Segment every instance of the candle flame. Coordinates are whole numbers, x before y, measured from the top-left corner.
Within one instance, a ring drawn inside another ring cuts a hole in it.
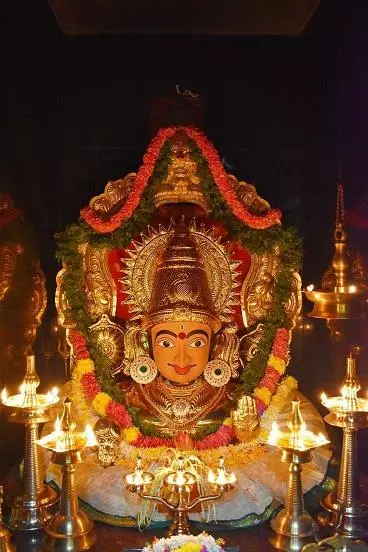
[[[321,398],[320,396],[321,400],[322,404],[323,404],[327,401],[328,397],[326,393],[324,392],[321,393]]]
[[[144,485],[144,479],[141,470],[136,470],[136,471],[132,473],[128,473],[126,476],[126,481],[128,485],[133,485],[139,487],[143,485]]]
[[[7,391],[5,387],[4,388],[1,393],[1,400],[4,405],[5,403],[6,405],[7,401],[8,396]]]
[[[357,290],[357,286],[353,285],[349,285],[351,286],[348,286],[348,292],[351,293],[355,293]]]
[[[218,466],[217,473],[214,473],[212,469],[209,469],[207,477],[209,483],[215,485],[222,487],[233,484],[237,481],[236,476],[233,472],[229,473],[226,470],[223,457],[220,456]]]
[[[273,446],[277,445],[278,440],[280,436],[280,432],[279,427],[276,421],[275,421],[273,422],[272,423],[271,430],[268,439],[268,444],[272,445]]]
[[[306,287],[307,291],[311,292],[311,290],[312,292],[314,288],[314,284],[311,284]]]
[[[59,393],[59,388],[56,386],[54,386],[51,391],[51,393],[54,397],[58,397]]]
[[[85,430],[85,434],[87,441],[86,446],[89,447],[93,447],[98,445],[96,437],[91,425],[90,424],[86,424]]]
[[[54,432],[59,435],[62,431],[61,426],[61,419],[58,414],[57,415],[54,426],[55,428]]]

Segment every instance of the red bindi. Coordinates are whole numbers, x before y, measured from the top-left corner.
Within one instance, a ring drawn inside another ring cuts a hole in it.
[[[182,339],[186,339],[186,333],[184,332],[180,332],[179,331],[178,338],[184,340]]]

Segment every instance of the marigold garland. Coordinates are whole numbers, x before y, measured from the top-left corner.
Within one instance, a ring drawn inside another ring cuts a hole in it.
[[[122,222],[130,218],[134,210],[138,207],[140,200],[148,181],[151,176],[158,158],[160,151],[167,139],[174,135],[176,130],[173,126],[159,130],[158,134],[153,138],[143,158],[143,162],[136,176],[133,190],[120,210],[112,216],[106,221],[100,218],[89,206],[81,210],[81,217],[93,228],[97,231],[103,233],[111,232],[115,230],[120,226]]]
[[[127,442],[138,448],[165,447],[175,447],[175,439],[152,436],[142,435],[138,427],[134,426],[132,419],[124,405],[115,401],[106,393],[102,391],[96,377],[93,360],[84,358],[85,354],[83,337],[73,329],[71,336],[72,343],[76,345],[76,356],[77,362],[73,374],[74,379],[81,384],[86,399],[90,402],[97,414],[102,417],[108,417],[117,423],[124,429],[123,436]],[[260,386],[255,389],[254,395],[256,398],[258,413],[263,414],[271,400],[282,374],[271,366],[267,366],[264,376],[260,382]],[[234,438],[234,429],[230,418],[225,418],[220,426],[215,432],[200,439],[195,442],[195,450],[213,449],[230,444]],[[284,364],[285,369],[289,343],[285,329],[281,328],[277,333],[270,357]],[[275,350],[285,358],[279,358],[274,355]],[[77,358],[80,353],[81,358]]]
[[[256,398],[257,410],[261,415],[265,411],[270,403],[272,396],[276,390],[281,377],[285,371],[286,367],[289,350],[289,344],[291,337],[291,331],[284,328],[279,328],[276,333],[270,356],[263,377],[254,391],[254,397]]]
[[[81,212],[84,221],[70,226],[63,235],[59,235],[59,256],[67,266],[64,282],[66,295],[79,332],[74,332],[73,348],[78,360],[75,374],[88,400],[95,400],[99,393],[105,393],[111,400],[96,400],[95,403],[100,412],[106,412],[124,428],[132,428],[126,434],[128,439],[138,447],[174,445],[172,440],[142,433],[137,426],[136,412],[122,405],[123,398],[107,367],[106,361],[87,339],[88,329],[92,322],[86,310],[83,289],[83,267],[81,257],[78,253],[78,245],[87,242],[96,247],[126,247],[150,221],[154,213],[153,194],[155,187],[166,177],[170,154],[167,140],[176,130],[172,128],[161,130],[151,143],[145,156],[134,191],[114,218],[113,224],[124,223],[112,233],[111,219],[103,221],[88,207]],[[283,304],[290,298],[292,271],[299,268],[301,255],[300,242],[294,231],[279,227],[280,212],[271,210],[261,217],[250,214],[238,199],[228,180],[217,152],[203,134],[196,129],[185,129],[192,140],[193,157],[196,161],[204,195],[211,208],[212,215],[228,230],[229,238],[239,242],[252,253],[265,253],[277,247],[280,253],[280,269],[276,278],[273,308],[264,321],[263,337],[259,344],[259,353],[250,361],[237,386],[237,395],[253,393],[256,398],[259,414],[264,413],[286,368],[288,344],[290,339],[289,321]],[[213,433],[197,440],[196,447],[200,450],[202,446],[219,446],[224,441],[231,442],[233,435],[227,423],[211,429]],[[79,364],[83,361],[92,362],[88,367]],[[270,214],[266,227],[263,221]],[[92,358],[96,361],[96,373]]]
[[[183,127],[187,134],[197,145],[207,162],[215,183],[224,199],[230,207],[233,214],[243,223],[255,229],[266,229],[280,222],[281,212],[275,208],[262,215],[255,215],[250,213],[247,208],[239,199],[224,169],[217,151],[212,144],[203,133],[191,127]],[[160,129],[149,145],[146,153],[143,158],[143,162],[135,178],[134,189],[130,194],[121,209],[107,220],[104,220],[89,206],[81,210],[81,217],[93,228],[98,232],[105,233],[114,231],[126,220],[130,217],[139,204],[142,195],[155,167],[161,149],[166,141],[177,132],[177,127],[168,127]]]
[[[193,128],[189,127],[185,129],[187,133],[195,142],[201,151],[207,162],[216,184],[222,196],[230,207],[234,215],[242,222],[251,228],[260,229],[266,229],[280,222],[281,216],[281,212],[276,209],[271,209],[263,215],[257,215],[251,214],[243,203],[239,200],[224,168],[219,155],[217,151],[212,144],[203,133]]]

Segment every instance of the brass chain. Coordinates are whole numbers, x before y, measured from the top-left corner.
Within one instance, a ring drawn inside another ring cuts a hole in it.
[[[337,186],[337,192],[336,213],[336,225],[340,223],[344,223],[345,212],[344,203],[344,190],[343,183],[338,181]]]

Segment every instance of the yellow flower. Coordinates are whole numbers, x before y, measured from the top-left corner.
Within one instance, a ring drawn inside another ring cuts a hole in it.
[[[232,422],[231,418],[229,417],[228,417],[224,419],[223,424],[224,425],[231,426],[233,425]]]
[[[107,407],[111,399],[109,395],[103,392],[99,392],[93,400],[92,403],[93,408],[94,408],[98,415],[103,416],[101,417],[105,416]]]
[[[73,371],[73,375],[74,379],[80,380],[83,376],[83,375],[94,372],[94,364],[92,360],[90,359],[82,359],[77,362],[77,363]]]
[[[271,399],[271,393],[268,388],[264,387],[260,387],[262,388],[256,388],[254,392],[255,397],[260,399],[261,400],[267,405],[270,403]]]
[[[276,370],[281,374],[283,374],[285,370],[285,361],[271,354],[268,361],[268,365],[272,367]]]
[[[129,427],[123,430],[123,439],[129,443],[133,442],[134,441],[139,437],[140,433],[139,429],[137,427],[133,426],[131,427]]]
[[[178,548],[176,551],[177,552],[200,552],[202,548],[202,545],[197,543],[189,542],[190,543],[186,543]]]
[[[296,379],[292,376],[287,376],[283,381],[283,382],[289,390],[295,389],[298,387],[298,383]]]

